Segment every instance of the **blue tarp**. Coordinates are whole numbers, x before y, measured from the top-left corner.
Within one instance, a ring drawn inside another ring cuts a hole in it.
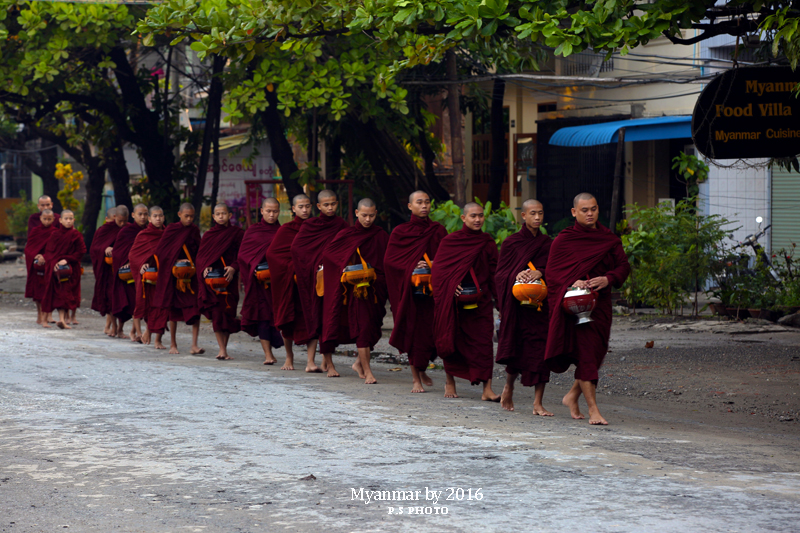
[[[653,118],[636,119],[562,128],[556,131],[549,141],[551,145],[575,147],[599,145],[618,142],[618,130],[625,127],[625,141],[641,141],[680,138],[691,138],[691,116],[669,116]]]

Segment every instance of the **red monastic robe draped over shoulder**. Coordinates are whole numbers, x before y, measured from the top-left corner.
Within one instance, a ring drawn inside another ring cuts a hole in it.
[[[80,303],[80,260],[86,252],[85,242],[81,233],[73,228],[69,229],[60,226],[51,235],[46,246],[44,256],[46,261],[45,266],[45,281],[46,285],[45,294],[42,303],[42,309],[46,314],[58,309],[76,310]],[[67,282],[59,282],[54,271],[55,266],[62,259],[66,260],[72,269],[72,273]]]
[[[121,228],[112,220],[105,223],[95,232],[89,252],[92,264],[95,280],[94,295],[92,301],[91,308],[104,316],[112,311],[112,266],[105,263],[105,252],[106,248],[113,245]]]
[[[38,212],[30,215],[28,222],[28,233],[30,234],[31,230],[42,225],[40,218],[42,213]],[[54,213],[54,221],[52,225],[58,228],[60,225],[60,216],[58,213]]]
[[[270,266],[271,280],[270,286],[273,300],[273,308],[275,325],[279,328],[286,339],[298,344],[306,344],[309,340],[297,285],[294,280],[295,272],[291,251],[292,244],[305,220],[296,216],[292,221],[282,225],[278,230],[266,253],[266,258]]]
[[[44,294],[47,286],[44,266],[34,269],[33,265],[35,256],[39,254],[44,255],[45,249],[52,234],[62,225],[54,223],[47,227],[40,225],[29,231],[24,251],[27,275],[25,291],[25,297],[30,298],[40,302],[44,298]]]
[[[153,285],[144,283],[140,269],[146,262],[151,267],[160,267],[160,261],[156,261],[153,256],[154,252],[164,233],[164,227],[158,228],[149,223],[146,228],[137,235],[128,257],[135,282],[136,294],[135,301],[134,318],[146,320],[150,331],[157,333],[163,333],[163,331],[157,331],[152,327],[153,319],[162,311],[152,306],[155,289]]]
[[[384,269],[384,258],[389,236],[383,229],[375,225],[365,229],[357,219],[355,225],[339,232],[326,248],[323,255],[325,294],[321,341],[329,350],[340,344],[349,344],[355,342],[358,348],[373,348],[381,338],[381,329],[385,311],[387,291]],[[361,253],[361,257],[374,269],[376,276],[367,289],[366,299],[354,296],[354,285],[347,283],[341,284],[342,271],[348,265],[361,263],[357,253],[357,248]]]
[[[198,301],[201,312],[212,321],[214,332],[238,333],[241,329],[240,321],[236,318],[239,296],[239,281],[240,265],[238,261],[238,254],[244,233],[241,228],[231,225],[223,226],[215,223],[212,228],[203,234],[196,262],[198,271],[201,276],[206,267],[221,270],[226,266],[232,266],[236,271],[228,287],[227,295],[218,294],[207,286],[204,281],[198,284]]]
[[[597,223],[597,229],[586,228],[577,223],[572,227],[566,228],[559,233],[554,241],[549,254],[547,273],[548,291],[548,302],[550,306],[550,320],[546,352],[546,362],[551,370],[558,373],[565,372],[572,363],[576,365],[575,379],[595,382],[598,378],[598,371],[607,352],[612,320],[611,286],[620,287],[630,273],[630,265],[619,238],[608,229]],[[609,286],[599,292],[596,306],[591,315],[593,322],[577,326],[575,318],[568,315],[561,309],[561,302],[570,285],[580,279],[594,278],[600,276],[608,276]]]
[[[316,339],[320,337],[322,328],[323,298],[318,297],[315,292],[316,282],[316,273],[322,262],[323,253],[326,247],[335,237],[338,232],[348,227],[346,221],[337,215],[330,217],[322,215],[305,220],[292,244],[291,253],[297,281],[298,291],[306,324],[306,328],[309,339]]]
[[[256,279],[255,272],[259,263],[266,262],[266,252],[278,232],[281,225],[277,223],[269,224],[262,218],[259,222],[249,227],[244,234],[238,256],[245,293],[241,311],[241,328],[251,336],[269,341],[273,347],[283,347],[283,339],[274,324],[273,302],[272,291]]]
[[[493,334],[493,301],[497,295],[494,280],[498,257],[497,247],[491,236],[479,230],[473,230],[464,226],[461,230],[442,238],[432,269],[432,283],[435,303],[434,328],[438,355],[443,359],[445,371],[453,376],[469,380],[473,384],[488,381],[492,376],[494,359],[492,338]],[[476,309],[468,310],[457,304],[455,290],[470,274],[470,267],[474,270],[482,296]]]
[[[134,283],[129,284],[119,279],[119,270],[129,262],[128,255],[138,233],[144,230],[146,226],[140,226],[134,222],[130,222],[121,228],[114,243],[112,255],[113,260],[112,269],[113,276],[112,313],[120,320],[124,322],[130,319],[133,315],[136,303],[136,292]]]
[[[154,253],[159,259],[163,276],[160,272],[151,305],[157,308],[163,309],[168,313],[160,313],[157,320],[153,323],[154,330],[163,330],[166,326],[165,321],[185,322],[189,325],[196,323],[199,318],[200,314],[197,302],[199,269],[191,279],[187,290],[183,291],[177,289],[177,280],[172,274],[172,268],[177,261],[191,258],[195,264],[200,242],[200,232],[198,227],[193,224],[185,226],[179,221],[167,225]],[[184,245],[190,254],[188,258],[184,249]]]
[[[512,292],[516,277],[522,271],[528,269],[529,262],[546,277],[547,261],[552,239],[540,232],[535,237],[524,224],[520,230],[506,239],[502,245],[495,279],[498,292],[498,301],[501,318],[496,359],[497,364],[506,364],[508,373],[521,374],[522,386],[532,386],[548,382],[550,372],[544,362],[547,335],[549,320],[549,309],[545,300],[540,311],[534,306],[524,306],[514,297]]]
[[[412,273],[419,261],[423,260],[426,253],[431,261],[434,261],[440,242],[448,234],[444,226],[427,218],[422,218],[412,215],[410,221],[395,228],[390,235],[384,262],[387,282],[389,300],[391,304],[394,326],[389,343],[403,353],[408,353],[409,364],[422,371],[426,370],[429,363],[437,357],[434,336],[434,301],[431,295],[414,296],[411,280]]]

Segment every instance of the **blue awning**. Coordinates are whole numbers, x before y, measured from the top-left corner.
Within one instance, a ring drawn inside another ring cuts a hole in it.
[[[641,141],[680,138],[691,138],[691,116],[667,116],[663,117],[626,120],[562,128],[556,131],[548,143],[552,145],[573,147],[584,146],[591,146],[618,142],[618,130],[625,127],[625,141]]]

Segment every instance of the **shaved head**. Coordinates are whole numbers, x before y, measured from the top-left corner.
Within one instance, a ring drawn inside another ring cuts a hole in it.
[[[357,208],[359,209],[364,208],[375,208],[376,206],[375,202],[371,199],[367,198],[364,198],[359,201]]]
[[[178,214],[184,211],[195,211],[193,204],[189,203],[182,203],[179,208]]]
[[[151,215],[157,212],[163,214],[163,210],[161,207],[157,206],[152,206],[149,210],[149,214]]]
[[[522,211],[526,211],[535,206],[543,206],[543,204],[537,200],[535,199],[528,199],[522,203]]]
[[[263,207],[268,204],[280,206],[280,203],[276,198],[272,197],[267,197],[263,200],[262,204],[262,208]]]
[[[117,208],[115,207],[111,207],[113,208],[108,209],[106,215],[107,217],[111,217],[115,216],[117,212]]]
[[[478,208],[482,210],[484,209],[477,203],[473,202],[467,202],[469,203],[465,204],[462,210],[462,214],[467,215],[472,209],[477,208]]]
[[[573,207],[575,208],[577,207],[579,202],[582,201],[586,201],[596,199],[592,194],[585,192],[577,194],[573,201]]]
[[[117,211],[117,215],[120,216],[127,218],[129,215],[129,211],[126,205],[119,205],[116,207]]]
[[[67,215],[73,215],[74,217],[74,213],[72,210],[66,209],[62,211],[61,216],[62,217],[66,216]]]
[[[144,204],[143,203],[139,203],[134,206],[133,211],[135,212],[138,210],[143,209],[147,211],[149,211],[148,207]]]
[[[416,195],[422,195],[429,198],[429,196],[426,192],[421,190],[419,190],[412,192],[409,196],[409,203],[413,203]]]
[[[51,197],[47,195],[43,195],[39,197],[37,201],[47,201],[51,200]]]
[[[299,194],[295,196],[294,196],[292,200],[292,206],[296,206],[298,202],[302,200],[308,200],[310,203],[310,198],[305,194]]]
[[[216,204],[213,211],[215,211],[215,212],[219,209],[220,209],[224,208],[227,213],[230,213],[230,210],[226,203],[219,203],[217,204]]]
[[[46,209],[41,212],[41,215],[54,215],[54,212],[50,209]]]
[[[320,202],[324,199],[331,198],[329,197],[337,198],[337,194],[333,191],[329,189],[325,189],[321,191],[320,191],[317,196],[317,201]]]

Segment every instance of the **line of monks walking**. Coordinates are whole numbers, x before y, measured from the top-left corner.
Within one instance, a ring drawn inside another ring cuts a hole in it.
[[[586,400],[591,424],[607,424],[596,403],[597,374],[607,352],[612,319],[611,286],[621,286],[631,270],[619,238],[598,222],[599,208],[595,197],[585,192],[575,197],[572,212],[576,222],[552,239],[541,231],[545,207],[533,198],[522,203],[522,228],[504,241],[500,254],[492,237],[483,231],[484,209],[472,202],[462,208],[463,229],[448,235],[444,227],[429,218],[431,203],[428,194],[417,190],[409,196],[410,221],[396,227],[390,235],[376,224],[377,206],[370,198],[359,201],[353,227],[336,214],[339,200],[333,191],[323,190],[317,194],[318,216],[312,216],[312,202],[304,193],[292,199],[293,220],[279,224],[280,203],[267,197],[261,207],[261,220],[244,231],[230,223],[231,212],[224,203],[213,207],[213,227],[200,236],[192,204],[181,204],[178,221],[165,226],[163,209],[138,204],[130,214],[125,206],[114,207],[95,234],[90,251],[96,281],[92,308],[106,317],[105,334],[164,349],[162,334],[170,332],[169,353],[179,353],[176,336],[178,322],[192,327],[192,355],[205,353],[198,343],[200,315],[210,319],[219,347],[218,360],[229,360],[229,336],[242,330],[261,341],[268,366],[277,362],[271,349],[286,346],[285,370],[294,370],[294,346],[306,346],[306,372],[339,376],[332,356],[338,345],[356,344],[358,357],[352,368],[366,384],[378,383],[370,367],[371,353],[380,338],[388,299],[395,323],[389,343],[408,358],[413,377],[412,393],[421,393],[434,384],[425,371],[438,356],[442,359],[446,377],[444,397],[457,399],[456,378],[483,385],[482,400],[499,402],[512,411],[515,380],[535,389],[534,415],[553,416],[542,404],[551,370],[560,373],[575,365],[575,383],[563,399],[573,418],[584,419],[577,402],[582,394]],[[39,325],[50,327],[52,312],[58,310],[58,328],[70,328],[80,301],[80,260],[87,250],[70,211],[54,214],[49,197],[39,199],[40,212],[32,215],[25,253],[28,270],[26,296],[36,301]],[[595,295],[591,321],[577,319],[561,309],[566,293],[577,289]],[[527,302],[515,296],[518,284],[546,286],[546,299]],[[494,362],[506,365],[506,383],[500,396],[491,389]],[[500,316],[496,358],[493,346],[495,308]],[[322,355],[321,368],[315,362],[317,347]],[[243,287],[243,302],[239,316],[240,282]]]

